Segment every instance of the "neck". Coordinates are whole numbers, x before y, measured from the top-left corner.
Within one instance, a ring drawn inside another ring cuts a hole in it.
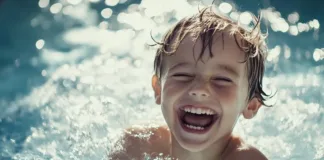
[[[225,154],[229,149],[228,147],[231,139],[231,135],[226,136],[222,138],[223,139],[217,141],[207,148],[201,151],[197,152],[192,152],[185,149],[176,141],[174,136],[171,133],[171,149],[170,154],[171,152],[171,157],[173,157],[179,160],[195,160],[199,159],[210,160],[218,160],[223,159],[223,157]]]

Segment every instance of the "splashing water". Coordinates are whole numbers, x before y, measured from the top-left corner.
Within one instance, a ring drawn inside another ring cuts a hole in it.
[[[195,0],[188,2],[184,0],[171,1],[143,0],[135,4],[127,1],[110,0],[60,0],[53,3],[48,0],[39,0],[38,7],[42,9],[41,13],[31,20],[31,25],[35,28],[40,27],[46,31],[55,30],[50,26],[55,26],[60,29],[57,35],[44,35],[35,41],[34,46],[40,54],[24,62],[16,61],[13,71],[24,63],[36,68],[41,68],[39,75],[43,81],[36,85],[28,92],[11,100],[7,98],[0,99],[0,159],[53,159],[57,160],[78,159],[105,159],[111,145],[118,137],[122,129],[134,124],[149,123],[164,123],[160,109],[154,102],[150,84],[150,80],[153,70],[154,48],[150,48],[145,44],[153,44],[149,31],[158,39],[177,20],[189,14],[197,12],[198,4]],[[268,46],[273,46],[268,57],[267,74],[265,78],[265,87],[269,89],[276,88],[278,92],[275,98],[277,102],[273,108],[262,108],[254,120],[245,120],[241,119],[235,131],[266,154],[269,159],[324,159],[324,131],[323,127],[324,121],[323,80],[324,67],[318,64],[323,64],[324,54],[324,48],[316,48],[304,55],[287,44],[271,42]],[[262,10],[264,21],[268,23],[272,32],[280,32],[298,37],[298,34],[312,32],[317,33],[320,27],[319,21],[315,19],[304,22],[299,22],[299,16],[297,12],[290,14],[287,19],[282,18],[281,14],[273,8],[267,8]],[[216,5],[216,11],[224,14],[245,24],[251,23],[250,13],[235,11],[235,4],[221,3]],[[28,74],[21,75],[11,74],[12,78],[2,79],[3,84],[0,88],[5,88],[11,79],[28,79]],[[298,64],[301,58],[306,58],[305,64]],[[7,73],[9,69],[0,71],[2,76]],[[119,10],[113,7],[123,6],[126,8]],[[316,65],[310,65],[309,61],[317,61]],[[270,35],[271,40],[277,37]]]

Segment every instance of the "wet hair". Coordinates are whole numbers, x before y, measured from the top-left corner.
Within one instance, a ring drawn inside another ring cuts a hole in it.
[[[184,18],[174,25],[164,36],[162,42],[158,42],[153,39],[158,47],[154,61],[154,71],[156,76],[161,80],[163,64],[163,57],[172,55],[175,53],[181,42],[188,34],[193,37],[196,45],[197,39],[202,40],[202,49],[196,62],[203,59],[202,57],[207,47],[208,47],[210,57],[213,57],[212,50],[213,38],[216,33],[221,33],[224,42],[224,31],[234,37],[235,41],[238,46],[245,54],[245,59],[242,63],[247,63],[248,80],[249,90],[248,99],[257,98],[262,105],[269,106],[265,104],[265,100],[271,96],[266,94],[262,87],[262,83],[265,67],[265,61],[267,53],[267,47],[265,41],[267,35],[261,32],[260,21],[260,16],[256,17],[253,17],[253,25],[251,29],[244,28],[237,23],[226,17],[218,14],[213,11],[211,6],[204,8],[197,13],[189,17]]]

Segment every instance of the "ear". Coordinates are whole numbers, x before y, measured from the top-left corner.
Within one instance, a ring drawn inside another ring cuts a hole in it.
[[[153,75],[152,78],[152,87],[154,91],[154,93],[156,104],[161,104],[161,85],[159,80],[157,76],[155,75]]]
[[[260,107],[261,107],[261,102],[256,98],[252,98],[254,99],[251,99],[246,107],[243,111],[242,113],[244,117],[244,118],[249,119],[253,118],[257,113]]]

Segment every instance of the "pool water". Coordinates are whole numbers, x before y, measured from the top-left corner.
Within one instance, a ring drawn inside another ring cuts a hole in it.
[[[150,81],[153,70],[154,49],[146,44],[153,44],[150,33],[157,39],[177,20],[197,10],[198,1],[144,0],[140,1],[114,0],[31,0],[27,1],[9,0],[0,0],[0,130],[0,159],[51,159],[56,160],[79,159],[105,159],[111,145],[119,136],[123,128],[136,124],[151,123],[164,123],[160,108],[154,102]],[[323,85],[324,77],[324,39],[321,23],[324,19],[321,15],[321,1],[296,1],[288,4],[279,0],[265,1],[234,2],[229,3],[218,1],[216,7],[217,11],[236,20],[241,13],[239,20],[243,24],[251,22],[248,11],[255,13],[261,8],[264,26],[269,32],[268,43],[270,50],[266,68],[265,85],[269,91],[277,91],[276,95],[270,102],[277,102],[272,108],[263,107],[253,120],[240,119],[235,130],[239,134],[250,143],[260,149],[269,159],[280,160],[293,160],[324,159],[324,99]],[[210,4],[212,0],[202,0],[203,4]]]

